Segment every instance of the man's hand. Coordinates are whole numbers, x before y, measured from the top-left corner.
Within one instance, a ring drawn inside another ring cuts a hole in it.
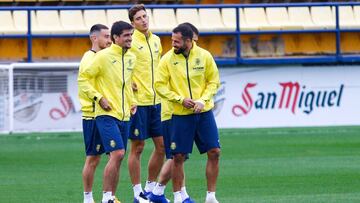
[[[137,106],[136,105],[132,105],[130,111],[131,115],[135,115],[135,114],[137,110]]]
[[[135,82],[132,82],[132,87],[133,91],[137,91],[138,90],[137,85]]]
[[[111,107],[107,99],[103,97],[102,97],[99,102],[100,105],[102,109],[104,109],[106,111],[110,111],[111,109]]]
[[[204,106],[204,104],[198,101],[195,101],[194,110],[195,113],[199,113],[203,110]]]
[[[184,106],[184,107],[189,109],[194,107],[195,103],[192,99],[188,98],[185,98],[183,101],[182,105]]]

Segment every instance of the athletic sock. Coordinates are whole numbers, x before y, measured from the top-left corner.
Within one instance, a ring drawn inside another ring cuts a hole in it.
[[[110,191],[103,191],[103,195],[102,200],[103,203],[107,203],[108,201],[112,199],[112,192]]]
[[[158,182],[152,181],[154,182],[150,181],[146,181],[145,188],[144,187],[145,192],[152,192],[155,187],[157,183]]]
[[[186,187],[185,186],[181,188],[181,195],[183,200],[184,200],[188,198],[189,198],[189,196],[186,190]]]
[[[158,182],[152,192],[154,195],[163,195],[166,187],[166,185],[163,185],[159,183]]]
[[[215,192],[213,192],[207,191],[206,200],[215,199],[216,199],[215,194]]]
[[[93,203],[94,202],[93,197],[93,196],[92,192],[84,192],[84,203]]]
[[[141,184],[138,184],[133,186],[134,196],[137,200],[138,199],[141,192],[142,192],[142,188]]]
[[[181,191],[178,191],[173,193],[174,195],[174,203],[182,202],[183,200],[182,201]]]

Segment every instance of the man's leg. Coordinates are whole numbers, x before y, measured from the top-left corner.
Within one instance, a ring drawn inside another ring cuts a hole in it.
[[[173,164],[174,164],[172,159],[167,159],[163,165],[163,166],[160,172],[158,180],[158,184],[156,186],[153,191],[153,194],[158,195],[163,195],[164,193],[165,188],[168,182],[171,180],[172,176],[172,170]],[[190,197],[189,196],[186,190],[185,183],[185,171],[184,174],[184,178],[181,185],[181,189],[182,199],[186,199]]]
[[[148,164],[148,175],[146,184],[144,189],[146,194],[150,194],[156,185],[156,181],[158,177],[164,162],[165,152],[163,133],[163,128],[161,120],[161,105],[157,104],[149,107],[148,110],[148,120],[147,124],[149,131],[148,135],[152,138],[154,145],[154,149],[149,159]]]
[[[193,202],[187,195],[185,199],[183,199],[182,191],[182,187],[184,183],[184,168],[183,168],[186,157],[186,155],[192,152],[193,142],[195,133],[196,121],[196,117],[191,115],[183,116],[173,115],[171,122],[170,129],[169,133],[164,133],[164,138],[165,148],[167,159],[173,158],[172,160],[168,160],[165,164],[160,175],[159,180],[159,184],[163,183],[164,184],[172,177],[174,196],[174,203]],[[154,193],[160,194],[158,192],[159,187],[156,187]],[[163,128],[166,124],[166,122],[163,122]],[[164,187],[166,185],[160,185]]]
[[[131,181],[133,185],[140,184],[140,179],[141,161],[140,163],[142,153],[144,148],[145,142],[144,140],[131,140],[131,146],[129,155],[128,160],[128,167],[131,180]]]
[[[102,203],[108,203],[110,199],[113,202],[115,198],[114,195],[114,191],[116,190],[118,182],[120,170],[120,166],[125,154],[126,149],[127,139],[124,140],[123,137],[129,135],[125,132],[120,132],[121,125],[123,122],[115,118],[110,116],[103,115],[96,118],[96,124],[101,136],[102,142],[104,147],[104,151],[109,154],[109,158],[105,167],[103,175],[103,192]]]
[[[184,179],[184,169],[185,155],[183,154],[175,154],[173,157],[172,177],[174,196],[174,203],[182,202],[181,191],[182,184]]]
[[[145,140],[148,136],[148,127],[149,107],[147,106],[138,106],[136,114],[131,118],[131,122],[129,138],[131,142],[130,152],[128,158],[128,168],[133,188],[134,194],[134,202],[138,202],[139,199],[146,199],[142,197],[144,197],[143,190],[141,184],[141,155],[143,151],[145,143]]]
[[[166,198],[164,194],[165,192],[166,184],[170,181],[171,177],[172,169],[173,162],[172,159],[168,159],[163,165],[160,172],[158,182],[154,188],[150,193],[148,196],[149,200],[153,202],[162,203],[167,203],[169,202]]]
[[[128,167],[131,180],[133,186],[134,196],[134,202],[135,202],[140,199],[144,199],[145,198],[141,196],[143,191],[141,184],[141,172],[140,174],[141,168],[141,155],[143,151],[145,143],[145,141],[143,140],[131,140],[131,146],[130,153],[128,157]]]
[[[183,202],[193,202],[189,197],[185,199],[182,198],[182,194],[181,189],[183,185],[185,177],[184,172],[184,163],[186,159],[186,156],[192,152],[193,144],[196,132],[196,128],[198,121],[197,115],[187,115],[183,116],[177,115],[173,115],[172,120],[172,128],[173,130],[171,136],[171,143],[170,147],[171,149],[171,153],[173,156],[172,177],[174,196],[174,203]]]
[[[162,185],[166,185],[170,180],[172,176],[172,172],[173,160],[171,159],[169,159],[164,163],[159,175],[158,183],[160,183]]]
[[[158,183],[162,185],[167,185],[167,183],[171,180],[172,176],[172,171],[173,163],[174,165],[173,159],[169,159],[164,163],[159,175]],[[185,171],[184,173],[184,178],[181,185],[181,189],[183,192],[183,188],[185,188]]]
[[[162,136],[158,136],[152,138],[155,147],[150,157],[148,164],[148,181],[153,182],[155,182],[157,179],[162,167],[164,162],[165,152],[164,144]],[[148,192],[152,192],[150,191],[145,191]]]
[[[192,201],[189,196],[186,190],[185,182],[186,176],[184,171],[184,177],[182,182],[181,191],[181,195],[183,200],[190,199]]]
[[[112,194],[115,200],[114,203],[119,203],[121,202],[117,199],[116,194],[117,186],[116,184],[112,190]],[[119,175],[120,171],[117,175],[116,179],[118,180],[119,179]]]
[[[215,192],[216,190],[216,184],[219,171],[219,165],[220,149],[218,148],[214,148],[210,150],[207,153],[208,158],[206,168],[207,186],[208,191],[211,192]]]
[[[97,129],[95,119],[88,119],[90,120],[83,119],[83,131],[84,141],[85,147],[86,157],[82,173],[82,176],[84,188],[84,203],[94,203],[93,197],[92,190],[94,180],[94,176],[96,168],[99,163],[101,156],[100,156],[104,151],[99,133]]]
[[[206,198],[206,203],[219,203],[216,198],[215,196],[216,186],[217,179],[219,171],[219,165],[220,149],[218,148],[214,148],[210,150],[207,153],[208,158],[206,168],[207,188],[208,188]]]
[[[113,195],[112,193],[113,189],[117,187],[119,174],[120,172],[120,166],[125,154],[125,150],[123,149],[119,149],[121,150],[117,150],[110,152],[110,156],[104,170],[103,181],[103,191],[109,193],[111,199]],[[104,202],[104,198],[103,196],[103,200]]]
[[[84,192],[91,192],[92,190],[94,175],[96,168],[100,161],[101,157],[102,156],[98,155],[96,156],[87,156],[85,162],[82,173],[84,188]]]
[[[198,129],[198,133],[195,138],[195,142],[201,154],[206,152],[208,157],[207,162],[206,168],[207,188],[207,192],[206,199],[205,203],[218,203],[215,196],[217,177],[218,177],[219,169],[220,145],[218,131],[212,110],[208,112],[200,113],[200,124]]]
[[[84,203],[88,203],[89,202],[93,203],[92,190],[93,183],[94,179],[94,176],[96,168],[100,161],[101,156],[99,155],[95,156],[87,156],[85,162],[82,173],[83,182],[84,190]]]
[[[159,174],[158,181],[158,182],[152,191],[148,196],[150,201],[155,202],[162,202],[166,203],[168,202],[164,194],[165,190],[167,184],[171,178],[172,162],[172,156],[170,152],[171,151],[170,147],[171,141],[170,143],[171,129],[171,119],[169,119],[161,122],[161,132],[163,139],[163,143],[164,147],[163,151],[165,154],[167,160],[166,160],[161,169]]]
[[[130,122],[128,121],[124,121],[120,122],[117,122],[120,132],[123,146],[126,153],[128,139],[129,135]],[[113,198],[111,199],[114,199],[114,203],[120,203],[119,199],[116,196],[116,192],[118,184],[116,184],[113,189],[112,192]],[[119,173],[117,175],[116,179],[119,179],[120,174],[120,170]]]

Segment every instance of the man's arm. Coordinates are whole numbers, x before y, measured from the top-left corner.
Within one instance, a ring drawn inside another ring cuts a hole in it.
[[[100,68],[97,62],[97,56],[90,64],[85,67],[79,72],[78,81],[79,91],[84,92],[87,97],[92,99],[95,101],[100,101],[100,100],[102,97],[102,95],[94,88],[90,82],[93,79],[99,74],[100,70]]]
[[[182,104],[184,100],[184,97],[181,96],[172,91],[168,88],[168,84],[170,79],[170,74],[168,70],[166,59],[164,56],[160,61],[158,68],[157,76],[154,84],[156,92],[163,98],[167,100],[172,102],[176,102]]]
[[[210,100],[212,99],[212,98],[216,93],[220,85],[219,72],[216,64],[212,56],[209,54],[206,59],[205,75],[206,85],[205,89],[200,99],[200,102],[203,102],[204,104]]]
[[[137,87],[135,82],[132,81],[131,83],[132,87],[130,88],[131,98],[131,107],[130,111],[131,115],[134,115],[136,113],[137,109],[137,101],[135,95],[134,96],[134,91],[137,91]],[[131,78],[133,78],[133,72],[130,74],[132,75]]]

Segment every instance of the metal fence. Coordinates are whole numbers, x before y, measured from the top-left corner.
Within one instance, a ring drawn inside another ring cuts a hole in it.
[[[236,8],[236,28],[234,31],[218,32],[201,32],[201,35],[223,35],[234,36],[236,39],[236,56],[227,58],[216,58],[216,62],[220,65],[251,64],[278,64],[311,63],[345,63],[360,62],[360,55],[348,54],[343,54],[340,49],[341,45],[340,37],[342,33],[349,32],[360,32],[360,29],[341,29],[339,23],[339,6],[355,6],[360,5],[360,3],[352,2],[346,3],[298,3],[276,4],[233,4],[195,5],[146,5],[147,8],[152,9],[167,9],[171,8],[176,9],[180,8],[184,9],[215,8]],[[336,26],[332,29],[293,30],[281,30],[259,31],[244,31],[240,30],[239,22],[240,22],[239,8],[274,7],[304,7],[325,6],[331,6],[335,8]],[[241,55],[241,39],[243,35],[283,34],[290,34],[294,33],[332,33],[336,35],[335,39],[336,46],[336,50],[334,54],[308,56],[300,57],[290,57],[288,56],[272,58],[246,58]],[[87,37],[87,34],[33,34],[31,28],[31,11],[44,10],[87,10],[110,9],[128,9],[131,5],[103,5],[99,6],[45,6],[23,7],[0,7],[0,11],[5,10],[9,10],[13,11],[18,10],[27,10],[28,29],[26,34],[8,34],[0,35],[0,38],[27,38],[27,58],[28,62],[32,62],[32,44],[34,38],[56,38],[79,37]],[[169,35],[172,33],[164,32],[158,32],[157,35]]]

